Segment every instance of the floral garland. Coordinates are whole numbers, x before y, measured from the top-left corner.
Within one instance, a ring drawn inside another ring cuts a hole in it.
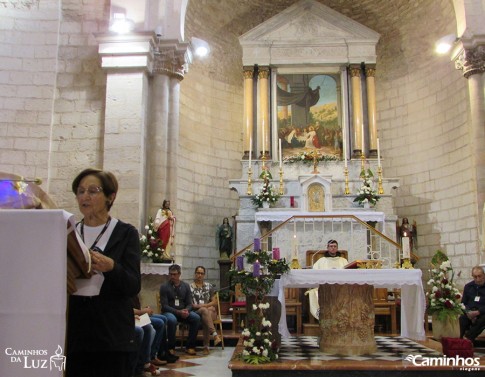
[[[253,310],[248,310],[247,318],[246,322],[247,326],[242,333],[244,349],[241,355],[241,359],[245,362],[251,364],[259,364],[271,362],[277,359],[279,350],[277,342],[271,331],[272,324],[264,316],[264,311],[270,308],[270,303],[263,303],[264,298],[272,289],[276,278],[290,270],[290,265],[287,263],[285,258],[274,260],[271,252],[265,251],[250,250],[245,252],[244,256],[248,264],[259,263],[262,274],[255,276],[254,272],[243,270],[239,270],[232,268],[229,272],[229,278],[232,284],[241,284],[241,291],[248,297],[254,297],[255,304],[252,307]]]
[[[266,169],[260,174],[260,178],[264,180],[263,185],[259,193],[253,196],[251,200],[255,206],[261,207],[263,204],[263,202],[267,202],[273,204],[277,202],[280,197],[274,186],[270,183],[270,179],[272,179],[271,173]]]
[[[463,313],[465,308],[461,301],[461,295],[459,291],[456,287],[453,281],[454,275],[453,269],[449,260],[445,260],[437,267],[430,270],[431,279],[426,283],[431,287],[430,291],[426,293],[428,309],[429,314],[436,314],[438,319],[442,321],[449,319],[456,319]]]
[[[272,338],[271,327],[272,323],[264,317],[264,311],[270,308],[270,303],[260,303],[258,304],[253,304],[252,308],[253,310],[248,313],[247,318],[248,327],[244,329],[242,333],[244,350],[242,352],[241,357],[244,362],[251,364],[259,364],[271,362],[278,359],[278,352],[279,350],[277,342]]]
[[[284,163],[287,164],[302,162],[305,164],[312,164],[314,161],[314,152],[303,151],[297,154],[290,156],[284,157],[283,160]],[[318,153],[316,159],[317,161],[321,161],[325,162],[330,161],[338,161],[341,159],[334,155],[325,155]]]
[[[162,256],[164,251],[161,247],[161,241],[158,235],[157,231],[154,230],[153,220],[150,216],[148,223],[145,227],[146,235],[140,235],[140,245],[142,258],[143,257],[151,259],[154,263],[158,263],[162,262]]]
[[[357,202],[361,205],[365,203],[369,203],[374,205],[378,202],[380,198],[377,193],[377,192],[373,187],[373,180],[372,182],[373,174],[370,169],[362,169],[360,176],[363,182],[358,192],[356,198],[352,201]]]

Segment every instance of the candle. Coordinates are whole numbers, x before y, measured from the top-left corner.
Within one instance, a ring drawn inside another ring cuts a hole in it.
[[[362,121],[362,131],[361,142],[362,146],[361,144],[362,155],[365,155],[364,150],[365,152],[365,146],[364,129],[364,124]]]
[[[251,158],[252,152],[252,137],[250,137],[249,144],[249,161],[248,168],[251,168],[251,160],[252,156]]]
[[[255,277],[259,277],[260,275],[260,264],[258,260],[256,260],[253,265],[253,276]]]
[[[377,138],[377,155],[378,163],[378,167],[381,167],[380,152],[380,145],[379,138]]]
[[[410,238],[408,237],[402,237],[402,244],[403,258],[405,259],[409,259],[410,257]]]
[[[265,133],[265,125],[264,120],[263,118],[261,125],[261,133],[262,137],[261,140],[262,152],[262,156],[266,155],[265,154],[265,147],[264,143]]]
[[[260,251],[261,249],[261,245],[260,240],[259,238],[255,238],[254,241],[254,250],[256,251]]]
[[[273,249],[273,259],[275,260],[279,260],[280,258],[280,249],[276,247],[274,248]]]
[[[296,234],[294,234],[292,242],[292,259],[297,257],[297,238]]]
[[[345,168],[347,168],[347,142],[345,126],[342,126],[342,132],[343,146],[344,164]]]
[[[279,164],[281,170],[282,167],[282,153],[281,138],[279,138]]]
[[[244,268],[244,257],[242,256],[238,256],[236,260],[236,266],[238,271],[242,271]]]

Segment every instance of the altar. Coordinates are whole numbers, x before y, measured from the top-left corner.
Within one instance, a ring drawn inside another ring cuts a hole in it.
[[[290,337],[286,321],[285,297],[284,288],[312,288],[322,284],[344,284],[371,285],[377,288],[401,288],[401,336],[416,340],[426,340],[424,325],[424,316],[426,305],[425,296],[422,284],[422,271],[417,269],[367,269],[345,270],[319,270],[305,269],[303,270],[292,270],[280,278],[278,289],[278,299],[281,304],[281,315],[278,328],[282,337]]]

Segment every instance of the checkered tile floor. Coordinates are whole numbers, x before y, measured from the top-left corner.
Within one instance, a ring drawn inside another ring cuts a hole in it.
[[[359,361],[374,360],[400,361],[410,354],[426,356],[442,356],[439,352],[425,347],[411,340],[400,337],[393,337],[375,336],[377,347],[377,351],[371,355],[348,356],[324,353],[320,352],[318,344],[318,338],[313,336],[300,336],[283,339],[279,356],[280,360],[306,360],[310,359],[327,361],[332,360],[355,360]]]

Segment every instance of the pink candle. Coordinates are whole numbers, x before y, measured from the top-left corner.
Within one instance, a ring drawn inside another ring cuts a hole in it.
[[[280,249],[276,247],[274,248],[273,249],[273,259],[275,260],[279,260],[280,258]]]

